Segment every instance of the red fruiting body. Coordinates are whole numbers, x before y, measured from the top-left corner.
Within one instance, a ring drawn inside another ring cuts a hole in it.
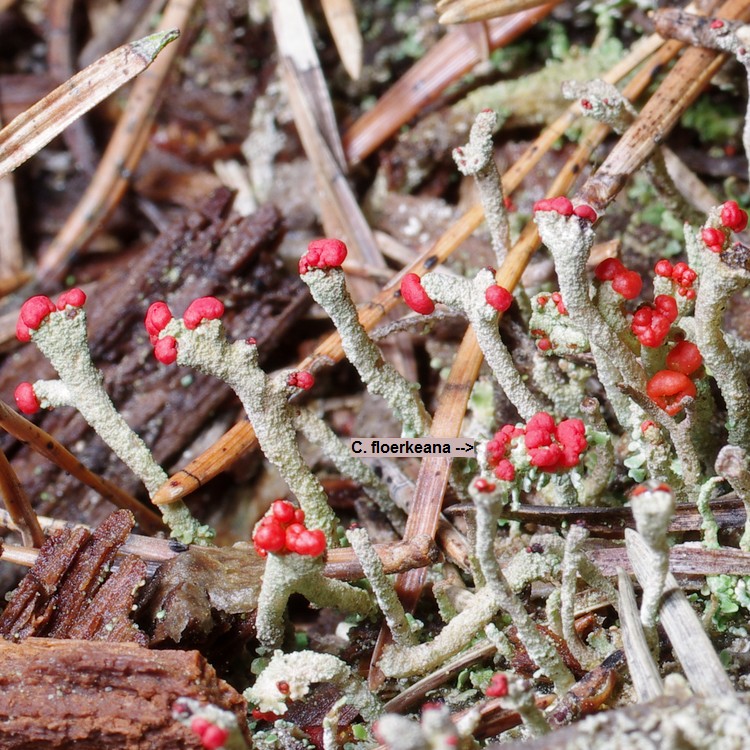
[[[656,264],[654,268],[656,275],[667,278],[671,278],[673,269],[672,265],[670,261],[666,259],[660,259]]]
[[[183,321],[187,329],[194,330],[204,320],[212,320],[222,318],[225,309],[223,303],[215,297],[208,296],[197,299],[190,303],[183,316]]]
[[[50,313],[55,312],[57,308],[47,296],[39,295],[30,298],[24,302],[21,308],[18,321],[16,328],[16,334],[18,339],[23,342],[28,342],[30,339],[30,330],[37,330],[43,321]]]
[[[489,482],[483,478],[477,478],[474,483],[474,486],[477,491],[481,493],[489,493],[493,492],[496,488],[496,484]]]
[[[287,524],[292,523],[295,519],[295,507],[289,501],[281,500],[277,500],[273,502],[271,507],[273,516],[276,520],[283,524]]]
[[[537,347],[542,351],[547,351],[552,348],[552,344],[549,339],[545,337],[537,341]]]
[[[511,212],[516,210],[517,208],[513,202],[512,199],[506,196],[503,200],[505,209]]]
[[[580,104],[583,109],[590,110],[594,107],[588,99],[581,99]]]
[[[277,553],[284,550],[286,542],[286,530],[284,525],[273,517],[265,517],[256,525],[253,536],[253,542],[256,550],[261,557],[265,557],[268,552]]]
[[[285,681],[279,681],[276,685],[278,691],[284,695],[288,695],[290,691],[289,684]]]
[[[485,694],[490,697],[505,697],[508,693],[508,683],[507,676],[501,673],[497,673],[492,676],[490,684],[485,691]]]
[[[435,308],[434,302],[431,300],[422,286],[420,277],[414,273],[409,273],[404,276],[402,280],[400,289],[402,297],[408,306],[416,312],[425,315],[431,314]]]
[[[728,201],[722,205],[721,214],[721,221],[723,225],[735,232],[741,232],[746,228],[748,221],[748,215],[745,211],[741,209],[735,201]]]
[[[15,390],[14,395],[16,403],[20,411],[25,414],[30,415],[39,411],[41,406],[37,398],[31,383],[27,382],[21,382]]]
[[[316,268],[323,269],[341,266],[347,255],[347,249],[345,244],[337,239],[327,238],[313,241],[309,243],[307,252],[301,257],[298,267],[300,274],[304,274],[312,268]]]
[[[697,272],[692,269],[684,262],[678,262],[674,267],[672,271],[671,277],[680,287],[687,288],[691,287],[697,278]]]
[[[494,285],[487,288],[485,295],[486,302],[492,307],[500,312],[504,312],[511,306],[513,299],[512,294],[506,289],[499,285]]]
[[[721,248],[726,241],[726,233],[718,228],[708,227],[701,230],[701,238],[705,245],[712,249],[713,247],[717,247]]]
[[[269,552],[276,554],[285,554],[291,552],[316,558],[326,550],[325,534],[320,530],[309,530],[303,524],[305,514],[301,509],[295,508],[289,501],[277,500],[271,505],[271,513],[263,518],[256,526],[253,535],[253,542],[256,550],[261,557],[265,557]]]
[[[205,750],[218,750],[223,747],[229,735],[227,730],[212,724],[207,727],[205,731],[201,736],[202,743]]]
[[[693,381],[685,374],[671,370],[660,370],[647,383],[647,396],[669,415],[674,416],[682,410],[684,398],[694,398],[697,392]]]
[[[202,717],[197,716],[197,717],[192,718],[190,725],[192,731],[200,737],[202,738],[209,726],[212,726],[210,722],[206,719]]]
[[[724,26],[724,22],[719,19],[715,19],[711,21],[710,26],[711,29],[718,29],[723,27]]]
[[[157,360],[164,364],[169,365],[175,362],[177,358],[177,340],[172,336],[165,336],[156,342],[154,346],[154,355]]]
[[[701,367],[703,360],[697,346],[689,341],[684,340],[676,344],[666,357],[666,363],[667,369],[682,373],[688,376],[692,375],[696,371]]]
[[[588,446],[585,436],[585,427],[580,419],[563,420],[556,427],[553,418],[547,412],[539,412],[531,418],[527,424],[525,444],[529,454],[531,464],[549,472],[565,469],[578,465],[580,459],[580,455]]]
[[[596,222],[598,217],[596,211],[590,206],[586,204],[582,204],[575,207],[573,213],[577,216],[584,219],[588,220],[592,223]]]
[[[312,388],[315,382],[314,377],[312,374],[306,371],[297,371],[289,374],[287,382],[289,386],[300,388],[304,390],[308,390]]]
[[[515,478],[515,468],[510,460],[506,459],[501,459],[497,464],[494,470],[494,473],[497,478],[504,481],[513,481]]]
[[[543,199],[534,203],[533,208],[533,212],[542,211],[554,211],[564,216],[569,216],[573,214],[574,210],[573,206],[569,199],[564,196],[560,196],[550,199]]]
[[[146,330],[150,337],[152,345],[157,342],[159,333],[163,330],[172,319],[172,314],[166,303],[162,301],[151,303],[147,311],[144,323]]]
[[[677,307],[675,299],[667,295],[659,295],[655,300],[654,307],[643,305],[634,313],[630,329],[644,347],[654,348],[661,345],[669,332],[671,324],[677,318]]]
[[[252,709],[251,715],[254,720],[259,721],[264,721],[272,723],[276,721],[280,716],[272,712],[263,712],[258,709]]]
[[[557,310],[560,315],[568,315],[567,309],[566,309],[562,299],[562,295],[558,292],[554,292],[551,296],[552,301],[556,304]]]
[[[595,270],[596,277],[601,281],[611,281],[619,274],[626,270],[621,261],[615,258],[607,258],[598,264]]]
[[[656,426],[654,422],[650,420],[645,420],[640,426],[642,434],[643,433],[645,433],[649,428],[654,427]]]
[[[641,276],[637,272],[626,269],[616,275],[612,280],[612,289],[618,293],[626,299],[631,300],[639,296],[642,289],[643,283]]]
[[[57,309],[61,311],[64,310],[67,305],[74,307],[82,307],[86,301],[86,295],[80,288],[73,288],[61,294],[58,298],[56,303]]]

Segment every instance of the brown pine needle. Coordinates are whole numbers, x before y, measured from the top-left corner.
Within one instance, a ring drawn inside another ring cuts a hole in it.
[[[35,154],[70,124],[128,81],[149,67],[162,49],[180,35],[175,28],[170,28],[118,48],[86,68],[12,121],[0,131],[0,176],[11,172]]]
[[[73,253],[85,246],[100,229],[127,189],[128,180],[137,165],[148,142],[151,124],[156,114],[156,102],[168,72],[179,51],[178,45],[171,45],[134,84],[126,105],[89,186],[59,232],[40,259],[39,273],[43,275],[61,271]],[[169,0],[163,14],[159,32],[150,38],[171,34],[170,41],[180,33],[176,29],[182,28],[187,24],[196,0]]]
[[[20,532],[25,546],[41,547],[44,541],[44,535],[36,515],[21,485],[4,452],[0,450],[0,494],[10,516]]]
[[[543,5],[546,0],[454,0],[456,1],[438,8],[441,12],[438,23],[445,24],[461,24],[492,19],[516,13]]]
[[[131,511],[144,531],[154,532],[163,530],[164,526],[160,516],[145,506],[129,494],[108,480],[96,475],[88,469],[66,448],[48,433],[17,413],[5,403],[0,400],[0,427],[20,441],[27,444],[34,450],[71,475],[100,494],[104,498],[119,508]]]
[[[347,72],[353,80],[358,80],[360,76],[362,67],[363,42],[355,10],[350,0],[320,0],[328,24],[343,65]]]
[[[472,32],[460,27],[451,30],[422,58],[409,69],[378,101],[375,106],[360,117],[343,136],[344,151],[350,164],[355,164],[363,160],[442,93],[444,89],[470,70],[482,60],[482,50],[475,45]],[[504,18],[487,22],[488,47],[492,50],[510,43],[551,12],[560,0],[554,0],[545,5]]]

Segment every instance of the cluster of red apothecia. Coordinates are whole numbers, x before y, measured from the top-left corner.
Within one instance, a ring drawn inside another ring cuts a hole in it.
[[[741,232],[747,227],[748,221],[748,213],[741,209],[735,201],[728,201],[722,205],[720,216],[722,228],[706,227],[701,232],[701,239],[710,251],[718,254],[724,250],[728,239],[728,231]]]
[[[262,519],[255,527],[253,535],[253,541],[256,550],[261,557],[265,557],[269,552],[278,555],[293,553],[314,557],[322,555],[326,548],[326,539],[323,531],[316,529],[307,529],[304,524],[305,515],[303,511],[285,500],[276,500],[271,507],[271,512]]]
[[[434,312],[435,304],[422,286],[421,278],[416,273],[409,273],[404,276],[401,283],[400,292],[405,303],[414,311],[420,314],[428,315]],[[512,295],[505,287],[495,284],[488,287],[485,293],[485,300],[488,304],[499,312],[504,312],[511,306],[513,299]]]
[[[507,424],[500,429],[487,444],[487,459],[497,478],[506,481],[514,481],[516,469],[509,457],[513,440],[523,436],[530,463],[546,472],[551,473],[571,468],[579,464],[581,455],[588,446],[585,436],[585,427],[581,419],[571,419],[563,420],[556,425],[553,417],[545,412],[537,412],[527,423],[525,428]],[[496,488],[483,479],[477,479],[474,487],[481,492],[491,492]]]

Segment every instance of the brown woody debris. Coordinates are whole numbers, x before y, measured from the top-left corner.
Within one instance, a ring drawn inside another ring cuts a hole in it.
[[[144,562],[133,556],[123,557],[116,571],[109,575],[115,556],[133,527],[133,516],[127,511],[119,510],[108,517],[93,533],[81,528],[59,530],[53,533],[41,548],[37,561],[18,586],[10,602],[0,616],[0,634],[7,639],[22,640],[30,636],[52,636],[60,638],[81,638],[114,641],[135,641],[144,645],[147,640],[130,619],[137,591],[144,582],[146,567]]]
[[[172,718],[172,706],[177,698],[186,697],[212,704],[235,714],[242,732],[249,739],[246,721],[246,703],[235,690],[217,678],[214,670],[198,652],[152,651],[131,643],[115,643],[31,638],[19,643],[0,642],[0,746],[5,750],[108,750],[202,750],[201,739],[188,728]]]

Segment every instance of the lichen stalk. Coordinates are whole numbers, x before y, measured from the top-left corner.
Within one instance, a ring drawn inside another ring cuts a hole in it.
[[[204,320],[193,329],[188,329],[183,320],[173,318],[160,332],[160,341],[169,336],[176,340],[177,364],[193,368],[226,382],[237,394],[255,431],[260,447],[268,461],[276,467],[305,512],[307,526],[324,530],[329,546],[335,546],[336,519],[323,488],[302,458],[297,441],[293,407],[288,402],[292,389],[287,384],[287,373],[271,378],[258,366],[258,353],[254,341],[228,342],[220,319]]]
[[[480,348],[498,383],[524,420],[529,419],[536,413],[545,409],[545,403],[531,391],[525,383],[500,335],[498,325],[498,310],[492,307],[486,300],[486,291],[495,285],[494,273],[489,269],[481,269],[473,280],[456,278],[437,273],[426,274],[422,279],[422,285],[430,298],[464,312],[472,325]]]
[[[743,503],[746,514],[745,528],[739,543],[740,549],[750,552],[750,465],[748,461],[748,455],[746,451],[736,446],[726,445],[721,449],[716,460],[715,471],[727,480]]]
[[[631,495],[631,506],[637,530],[649,548],[651,558],[649,563],[653,573],[644,589],[640,611],[640,618],[649,643],[654,644],[656,640],[655,628],[666,578],[669,571],[669,546],[667,538],[667,530],[674,514],[674,495],[667,485],[650,482],[637,487]]]
[[[510,249],[510,230],[503,192],[502,181],[495,162],[492,136],[497,124],[497,115],[493,110],[485,109],[478,114],[470,132],[469,142],[464,146],[453,150],[453,157],[460,172],[465,176],[474,176],[490,234],[491,242],[498,266],[502,265]]]
[[[346,536],[362,566],[365,575],[373,591],[393,637],[394,642],[400,646],[408,646],[415,644],[415,639],[408,622],[404,608],[400,601],[393,585],[384,572],[382,563],[374,549],[367,533],[364,529],[351,529],[346,532]]]
[[[297,554],[281,555],[269,554],[267,560],[257,606],[256,627],[259,641],[268,648],[281,646],[284,634],[284,617],[288,600],[293,593],[301,594],[317,607],[333,607],[346,612],[367,615],[373,611],[374,603],[368,592],[343,582],[325,577],[323,573],[324,563],[322,557],[311,557]]]
[[[36,328],[29,331],[30,338],[52,365],[60,377],[60,381],[39,381],[33,386],[42,407],[74,406],[84,419],[111,449],[143,483],[151,497],[168,479],[168,475],[154,459],[149,449],[116,409],[104,388],[102,372],[93,364],[88,344],[86,315],[82,307],[67,305],[64,309],[52,312]],[[195,520],[185,504],[180,500],[159,507],[173,537],[185,543],[206,543],[213,538],[213,531]]]
[[[721,330],[725,310],[732,295],[750,284],[750,249],[739,244],[719,254],[705,250],[695,310],[695,331],[696,343],[707,367],[716,381],[727,407],[728,443],[750,451],[750,415],[746,407],[750,402],[750,387]]]
[[[348,291],[343,271],[338,267],[310,268],[300,275],[308,286],[315,301],[322,306],[333,322],[341,338],[342,346],[349,361],[353,364],[369,391],[385,399],[402,425],[405,435],[426,436],[430,426],[430,418],[418,393],[418,385],[409,381],[396,371],[394,367],[385,361],[379,348],[370,338],[359,320],[356,307]]]

